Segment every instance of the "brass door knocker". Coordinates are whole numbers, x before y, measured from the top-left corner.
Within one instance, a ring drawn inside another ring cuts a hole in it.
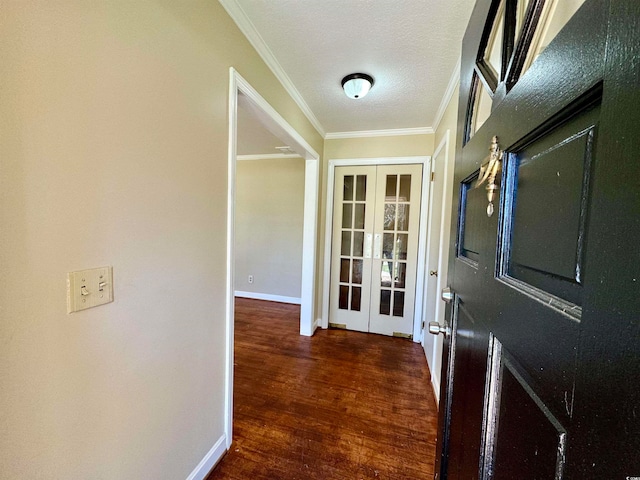
[[[498,137],[494,136],[489,150],[490,152],[489,156],[485,158],[486,164],[483,160],[483,165],[481,166],[476,187],[480,186],[486,181],[488,182],[486,187],[487,193],[487,197],[489,202],[487,208],[487,216],[491,217],[494,211],[494,207],[493,202],[495,194],[499,187],[496,183],[496,177],[500,169],[503,152],[499,147],[498,142]]]

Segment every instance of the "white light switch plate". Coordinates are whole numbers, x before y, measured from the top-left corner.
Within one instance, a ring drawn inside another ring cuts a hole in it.
[[[68,273],[67,288],[67,306],[68,314],[89,308],[105,304],[113,301],[113,278],[111,266],[106,266],[93,269],[73,272]]]

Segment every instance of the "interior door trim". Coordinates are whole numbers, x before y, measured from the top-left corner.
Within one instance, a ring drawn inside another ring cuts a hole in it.
[[[315,266],[319,247],[317,240],[317,220],[320,197],[319,179],[320,175],[320,156],[311,146],[264,98],[259,92],[231,66],[229,72],[228,119],[227,200],[225,290],[226,303],[225,310],[225,355],[224,434],[227,449],[231,447],[233,428],[234,328],[234,277],[235,273],[234,260],[234,239],[235,197],[237,138],[237,112],[240,93],[245,100],[247,105],[261,122],[272,127],[271,131],[281,139],[287,139],[287,143],[305,159],[305,180],[303,224],[303,239],[300,322],[300,335],[312,336],[316,328],[315,315],[315,307],[317,303],[316,290]]]
[[[331,256],[331,244],[333,223],[333,193],[335,177],[335,168],[343,166],[388,165],[396,165],[419,164],[423,165],[422,174],[422,186],[420,208],[420,221],[418,239],[418,250],[416,280],[416,290],[413,326],[413,341],[417,343],[421,341],[421,325],[424,306],[422,295],[417,295],[424,290],[427,228],[426,215],[427,215],[430,184],[431,156],[411,156],[407,157],[384,157],[349,159],[329,159],[326,188],[324,248],[322,294],[322,307],[320,323],[321,328],[328,329]]]

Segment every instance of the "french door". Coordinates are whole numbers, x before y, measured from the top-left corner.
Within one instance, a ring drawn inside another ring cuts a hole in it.
[[[412,337],[413,327],[422,173],[422,165],[401,165],[379,166],[362,166],[337,167],[335,171],[333,225],[329,322],[331,326],[352,330],[407,337]]]

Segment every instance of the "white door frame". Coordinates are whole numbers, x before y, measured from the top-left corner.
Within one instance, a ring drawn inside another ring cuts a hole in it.
[[[289,123],[234,69],[230,67],[228,122],[228,180],[227,211],[226,292],[226,354],[225,377],[225,431],[227,450],[230,446],[232,439],[233,407],[234,314],[234,235],[237,134],[237,119],[238,97],[242,93],[244,103],[268,130],[282,140],[305,160],[305,180],[304,201],[300,331],[300,335],[311,336],[317,326],[314,316],[315,294],[315,268],[319,189],[319,155]]]
[[[434,320],[443,325],[444,321],[445,306],[440,297],[440,290],[448,284],[448,253],[450,233],[452,188],[453,182],[453,160],[450,154],[450,130],[447,130],[442,140],[435,150],[433,156],[434,168],[437,161],[445,162],[442,178],[435,178],[435,182],[443,182],[442,195],[440,199],[434,199],[435,205],[441,208],[440,225],[431,227],[439,229],[438,239],[434,238],[433,232],[427,232],[428,237],[426,261],[431,251],[437,252],[438,257],[436,285],[435,293],[431,294],[426,287],[423,293],[424,297],[424,305],[434,305],[434,318],[426,318],[426,309],[424,323]],[[431,376],[431,380],[436,400],[439,404],[441,374],[440,370],[443,338],[438,335],[433,337],[433,346],[430,352],[426,352],[426,339],[423,338],[422,345],[428,360]]]
[[[336,167],[344,166],[422,164],[423,168],[420,210],[420,223],[419,228],[415,302],[413,332],[413,342],[420,343],[422,337],[423,297],[421,293],[424,289],[426,248],[426,215],[428,208],[428,203],[430,184],[430,156],[413,156],[409,157],[393,157],[346,159],[331,159],[328,163],[328,168],[326,198],[326,207],[323,278],[323,295],[321,327],[328,328],[329,318],[329,304],[332,232],[333,224],[333,193]]]

